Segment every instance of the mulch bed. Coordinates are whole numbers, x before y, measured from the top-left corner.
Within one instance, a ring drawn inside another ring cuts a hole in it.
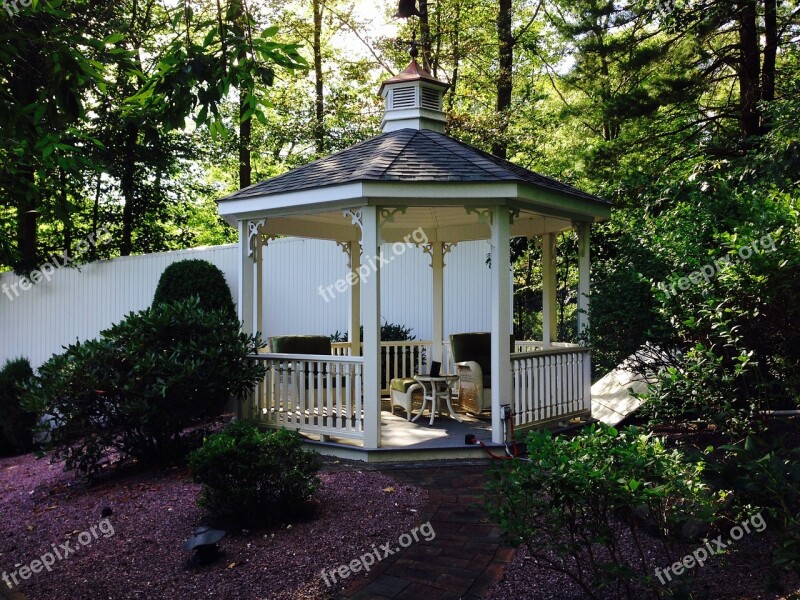
[[[419,524],[419,512],[427,501],[427,492],[374,471],[325,469],[320,475],[319,505],[314,520],[257,531],[233,531],[221,542],[222,558],[206,568],[189,566],[189,555],[181,550],[182,543],[205,518],[196,501],[200,488],[183,468],[118,475],[90,487],[48,462],[26,455],[0,460],[0,574],[13,572],[64,543],[78,549],[51,568],[32,575],[15,589],[33,600],[203,598],[262,599],[315,599],[331,597],[337,590],[326,585],[321,577],[321,569],[333,569],[372,550],[372,546],[393,541]],[[112,508],[113,535],[106,536],[98,526],[103,508]],[[81,547],[80,534],[94,527],[97,537]],[[349,577],[344,583],[349,584],[362,574]]]
[[[767,529],[760,533],[753,532],[730,544],[725,553],[713,556],[701,567],[695,567],[691,574],[696,578],[693,597],[711,600],[742,600],[800,598],[800,579],[795,574],[783,573],[776,589],[768,589],[772,550],[779,543],[774,533]],[[580,587],[567,576],[538,565],[535,559],[530,557],[525,547],[520,547],[500,582],[486,596],[492,600],[550,599],[555,600],[577,600],[587,597]],[[701,451],[710,446],[715,448],[730,441],[711,428],[690,423],[653,428],[654,436],[665,437],[669,446]],[[800,418],[771,418],[767,424],[772,435],[780,438],[786,446],[800,446]],[[655,550],[657,543],[654,539],[648,557],[654,567],[667,568],[684,556],[667,556]],[[627,545],[634,561],[633,543]],[[733,524],[729,524],[722,532],[727,532]],[[693,546],[700,547],[702,542]],[[716,453],[712,451],[712,460]]]

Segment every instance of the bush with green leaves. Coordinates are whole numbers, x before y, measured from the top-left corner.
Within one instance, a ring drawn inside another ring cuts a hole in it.
[[[681,534],[712,520],[722,494],[712,492],[702,481],[703,462],[689,461],[679,451],[666,449],[662,442],[631,427],[620,431],[603,425],[591,427],[572,438],[554,437],[549,433],[532,432],[527,440],[528,458],[505,461],[495,472],[487,494],[489,513],[504,529],[513,544],[524,543],[538,565],[569,576],[590,598],[611,597],[638,598],[657,595],[664,590],[653,578],[654,569],[661,564],[651,564],[652,544],[658,543],[668,557],[686,554]],[[633,552],[626,552],[627,539],[633,542]]]
[[[232,423],[221,432],[206,439],[203,445],[189,456],[189,466],[194,479],[203,485],[199,502],[214,518],[224,522],[253,527],[268,525],[276,521],[286,522],[307,516],[313,508],[312,499],[320,483],[315,475],[320,466],[317,454],[303,449],[301,436],[297,433],[283,430],[261,432],[253,422],[237,421]]]
[[[220,269],[208,261],[197,259],[191,259],[174,262],[166,268],[160,277],[153,301],[153,305],[184,300],[193,297],[199,298],[200,306],[207,310],[219,310],[232,319],[237,317],[234,303],[223,273]]]
[[[66,459],[66,468],[92,475],[112,453],[147,461],[179,459],[186,451],[183,431],[187,426],[220,415],[229,400],[250,390],[263,375],[263,369],[247,358],[263,345],[258,338],[240,332],[238,323],[222,312],[203,310],[195,297],[181,302],[162,304],[128,316],[121,322],[102,332],[97,339],[69,346],[64,353],[53,357],[40,368],[27,400],[28,407],[57,417],[51,439],[56,459]]]
[[[26,410],[21,403],[25,385],[29,383],[33,376],[33,371],[28,360],[23,358],[7,361],[0,371],[0,435],[0,456],[19,454],[30,451],[33,447],[32,430],[36,422],[36,414]]]
[[[723,489],[731,490],[735,509],[739,512],[731,518],[741,520],[759,511],[769,520],[768,527],[775,532],[780,542],[773,550],[775,572],[772,576],[777,576],[780,569],[790,569],[800,574],[800,448],[786,444],[783,436],[775,436],[770,432],[764,432],[761,436],[750,435],[743,442],[719,447],[722,456],[708,468],[707,479],[710,484]]]

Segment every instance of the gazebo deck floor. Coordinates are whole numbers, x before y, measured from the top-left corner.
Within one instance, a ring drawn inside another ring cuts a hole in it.
[[[436,416],[434,424],[430,425],[430,414],[427,410],[416,422],[407,421],[404,410],[396,408],[394,413],[390,412],[388,398],[382,400],[381,423],[381,447],[376,450],[365,450],[357,440],[335,438],[328,441],[319,441],[319,436],[309,435],[308,445],[323,454],[371,462],[399,462],[444,458],[490,458],[480,444],[465,444],[465,436],[472,433],[478,441],[484,442],[498,456],[504,454],[503,446],[491,442],[491,421],[487,414],[481,419],[460,412],[463,422],[451,418],[446,409]]]
[[[478,440],[491,445],[491,421],[487,419],[479,419],[468,415],[460,414],[464,422],[459,422],[451,417],[444,411],[442,415],[436,417],[433,425],[429,425],[430,417],[427,411],[414,422],[406,420],[404,413],[401,409],[397,409],[394,415],[385,410],[381,412],[381,444],[383,448],[426,449],[460,447],[465,447],[465,435],[472,434]]]

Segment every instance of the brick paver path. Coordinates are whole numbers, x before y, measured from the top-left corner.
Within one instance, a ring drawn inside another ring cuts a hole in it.
[[[450,600],[483,598],[488,588],[500,579],[506,566],[513,556],[515,550],[503,542],[500,528],[490,523],[484,508],[484,486],[488,479],[488,465],[459,465],[445,464],[432,467],[392,469],[389,474],[399,481],[417,485],[429,490],[429,503],[422,511],[420,524],[429,520],[436,534],[434,540],[413,544],[401,552],[387,558],[373,568],[369,577],[355,582],[337,597],[342,600]]]

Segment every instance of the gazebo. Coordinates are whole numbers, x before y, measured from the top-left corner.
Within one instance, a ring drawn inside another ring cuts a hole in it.
[[[588,327],[591,224],[610,217],[609,202],[481,151],[444,134],[443,93],[448,88],[413,61],[403,72],[381,84],[385,107],[381,134],[345,150],[231,194],[218,202],[220,214],[239,230],[240,266],[237,307],[245,332],[261,331],[264,277],[261,253],[271,237],[294,236],[337,241],[350,258],[346,286],[352,286],[348,343],[336,345],[331,356],[264,353],[252,358],[265,362],[268,375],[242,409],[270,426],[295,429],[326,441],[354,440],[366,451],[381,447],[381,396],[387,344],[380,339],[381,289],[382,244],[415,244],[430,255],[433,281],[431,302],[433,307],[432,339],[412,354],[419,360],[453,363],[443,333],[445,256],[456,243],[472,240],[490,240],[492,265],[491,388],[492,442],[504,442],[502,405],[509,405],[518,429],[590,413],[590,360],[588,347],[556,342],[555,235],[574,228],[579,240],[578,330]],[[540,238],[543,252],[543,341],[517,343],[513,352],[507,341],[512,330],[512,273],[509,266],[511,237]],[[360,325],[363,329],[363,344],[359,339]]]

